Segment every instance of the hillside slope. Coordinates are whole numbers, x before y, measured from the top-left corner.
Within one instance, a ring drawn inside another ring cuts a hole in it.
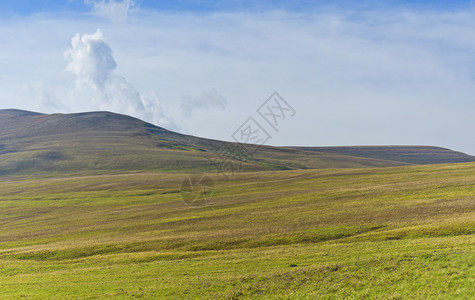
[[[149,170],[154,171],[216,172],[218,168],[212,163],[219,164],[224,161],[217,151],[224,142],[176,133],[129,116],[106,112],[94,112],[70,114],[43,114],[19,110],[0,110],[0,175],[8,175],[42,173],[98,174]],[[241,157],[226,157],[236,171],[255,171],[301,169],[383,167],[425,163],[472,161],[473,157],[461,154],[455,154],[449,150],[432,161],[427,157],[422,161],[396,159],[396,152],[391,148],[384,149],[385,155],[374,156],[356,155],[351,150],[347,153],[335,151],[313,151],[320,148],[292,148],[263,146],[254,154]],[[413,152],[417,153],[421,149],[413,147]],[[226,143],[232,147],[238,144]]]

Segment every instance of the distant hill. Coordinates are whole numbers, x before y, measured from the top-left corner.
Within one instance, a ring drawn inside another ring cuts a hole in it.
[[[94,112],[70,114],[43,114],[26,111],[9,109],[0,111],[0,175],[43,173],[99,174],[150,170],[151,171],[212,172],[217,171],[211,162],[223,162],[216,150],[222,146],[224,142],[176,133],[129,116],[108,112]],[[262,146],[256,154],[227,159],[234,166],[240,166],[240,170],[247,171],[324,168],[348,168],[381,167],[428,163],[475,161],[474,157],[445,149],[430,147],[405,147],[403,152],[399,147],[364,147],[375,151],[365,150],[361,148],[357,151],[345,147],[329,148],[318,148],[280,147]],[[226,143],[231,147],[237,146],[232,143]]]
[[[430,164],[453,163],[475,162],[475,157],[459,152],[444,148],[427,146],[353,146],[351,147],[291,147],[294,149],[320,153],[344,155],[356,157],[368,158],[386,160],[414,164]]]

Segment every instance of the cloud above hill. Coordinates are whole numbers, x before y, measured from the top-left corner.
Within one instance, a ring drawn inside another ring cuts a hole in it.
[[[75,101],[90,101],[92,98],[95,109],[108,110],[135,116],[149,122],[153,122],[160,125],[170,125],[174,122],[169,118],[164,116],[158,108],[159,104],[157,99],[150,98],[142,95],[123,77],[116,73],[117,64],[113,56],[112,50],[99,28],[94,34],[76,34],[71,41],[71,47],[63,54],[68,61],[67,70],[75,75],[76,79],[73,97]]]
[[[112,54],[112,50],[106,42],[101,30],[97,30],[95,34],[78,34],[72,39],[71,46],[65,53],[65,56],[69,63],[66,69],[77,76],[76,87],[81,87],[90,83],[95,89],[104,89],[106,84],[116,79],[114,72],[117,66]]]

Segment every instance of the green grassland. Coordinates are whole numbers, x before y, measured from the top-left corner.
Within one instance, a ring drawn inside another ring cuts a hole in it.
[[[189,207],[181,200],[180,186],[188,174],[158,172],[41,178],[13,176],[0,178],[0,298],[61,299],[116,297],[126,299],[134,298],[215,299],[261,298],[300,299],[467,299],[474,298],[475,257],[475,163],[460,164],[367,168],[275,171],[238,173],[228,181],[218,174],[210,175],[215,184],[214,196],[206,206],[199,201]]]

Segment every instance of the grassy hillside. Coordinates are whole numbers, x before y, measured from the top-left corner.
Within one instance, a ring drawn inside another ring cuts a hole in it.
[[[220,176],[211,176],[215,183],[215,193],[209,205],[188,207],[180,198],[180,185],[187,174],[144,173],[56,178],[32,178],[0,179],[0,298],[56,299],[99,297],[131,298],[136,297],[154,298],[161,297],[190,299],[203,298],[283,298],[333,299],[339,298],[422,299],[474,298],[475,258],[475,163],[462,164],[363,169],[296,170],[237,174],[233,180],[226,181]]]
[[[98,112],[74,114],[58,114],[48,115],[16,110],[0,110],[0,175],[11,175],[41,173],[47,176],[65,174],[92,174],[115,173],[135,171],[215,171],[216,169],[209,161],[219,162],[223,161],[215,151],[223,144],[219,141],[179,134],[141,121],[132,117],[106,112]],[[260,151],[254,155],[231,159],[232,165],[241,166],[243,171],[257,171],[291,169],[321,168],[398,166],[406,163],[333,154],[318,153],[275,147],[262,147]]]

